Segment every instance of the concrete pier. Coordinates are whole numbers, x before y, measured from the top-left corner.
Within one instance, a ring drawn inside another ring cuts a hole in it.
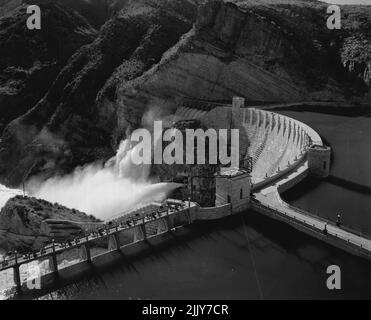
[[[17,265],[13,267],[13,277],[14,281],[17,291],[20,291],[21,289],[22,284],[21,281],[20,274],[19,265]]]
[[[90,247],[89,243],[84,243],[80,248],[80,259],[86,261],[91,262],[91,254]]]
[[[169,217],[168,213],[165,219],[167,227],[167,231],[169,231],[173,229],[173,226],[174,228],[173,222],[170,216]]]
[[[108,248],[109,251],[120,250],[120,241],[118,233],[115,233],[109,237],[109,241]]]
[[[58,273],[58,267],[57,258],[55,253],[53,253],[53,254],[49,256],[49,266],[52,272],[54,273]]]

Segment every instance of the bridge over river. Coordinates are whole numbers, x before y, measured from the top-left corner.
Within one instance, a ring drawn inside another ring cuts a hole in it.
[[[0,262],[0,272],[5,272],[11,269],[15,286],[19,290],[29,281],[26,267],[35,261],[39,262],[47,260],[49,266],[48,271],[54,274],[58,274],[60,270],[60,265],[64,253],[76,249],[80,250],[80,262],[86,262],[91,263],[105,253],[93,256],[90,249],[105,240],[108,241],[107,252],[125,250],[125,248],[135,244],[171,231],[192,223],[195,219],[195,211],[198,205],[190,201],[168,200],[165,205],[154,204],[140,208],[133,212],[129,215],[125,214],[107,222],[104,226],[95,230],[91,230],[86,236],[62,243],[53,243],[43,248],[38,252],[22,255],[16,253]],[[78,263],[71,267],[77,268]]]

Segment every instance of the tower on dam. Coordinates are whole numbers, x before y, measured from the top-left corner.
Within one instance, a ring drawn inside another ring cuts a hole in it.
[[[245,98],[239,97],[233,97],[232,103],[231,120],[231,124],[230,129],[238,129],[239,131],[239,143],[240,157],[240,161],[243,161],[245,157],[247,151],[250,144],[245,128],[244,129],[242,118],[243,120],[243,110],[245,106]]]
[[[221,170],[216,176],[216,207],[225,205],[230,204],[232,213],[237,213],[249,208],[250,203],[251,191],[251,177],[250,173],[246,170],[238,168],[227,169],[222,167]]]
[[[324,178],[329,176],[330,172],[331,151],[330,147],[323,145],[319,145],[313,144],[308,150],[308,160],[309,170],[311,174],[315,176]]]
[[[232,108],[232,121],[235,127],[239,125],[241,122],[241,117],[242,111],[241,113],[241,108],[244,108],[245,103],[245,99],[241,97],[233,97]]]

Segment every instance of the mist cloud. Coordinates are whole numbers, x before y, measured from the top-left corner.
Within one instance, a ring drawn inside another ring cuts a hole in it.
[[[151,166],[137,166],[132,163],[131,158],[131,152],[135,151],[135,146],[131,145],[127,140],[122,142],[115,157],[110,160],[105,164],[92,164],[81,168],[77,168],[72,174],[61,177],[54,177],[44,181],[39,181],[36,177],[27,183],[27,188],[33,196],[44,199],[53,203],[58,203],[66,206],[70,208],[75,208],[88,214],[92,214],[98,218],[105,220],[117,215],[141,203],[147,203],[153,200],[161,200],[165,198],[169,192],[178,186],[177,184],[161,183],[154,183],[148,179]]]

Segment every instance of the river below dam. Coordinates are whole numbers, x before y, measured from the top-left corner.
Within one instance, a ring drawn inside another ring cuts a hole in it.
[[[174,235],[170,245],[160,247],[150,246],[150,254],[146,253],[132,261],[128,261],[90,278],[57,290],[39,299],[305,299],[371,299],[371,264],[361,259],[348,254],[300,232],[283,223],[272,220],[252,211],[219,221],[198,223],[183,229],[181,235]],[[370,164],[371,156],[371,119],[367,117],[350,117],[310,112],[281,111],[281,113],[304,122],[316,130],[333,149],[334,153],[331,176],[324,181],[308,179],[283,195],[286,201],[332,220],[340,213],[345,224],[366,233],[371,234]],[[339,265],[342,273],[342,290],[327,290],[326,281],[328,276],[325,271],[329,265]]]

